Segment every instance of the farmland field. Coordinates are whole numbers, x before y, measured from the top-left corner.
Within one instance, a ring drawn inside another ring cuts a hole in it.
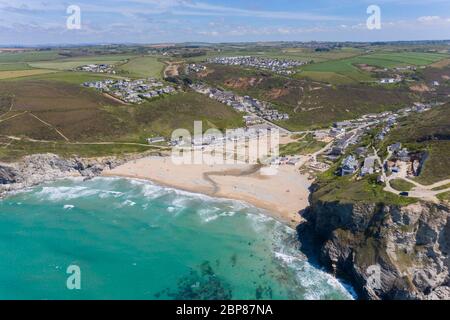
[[[118,68],[119,72],[125,76],[140,78],[152,77],[157,78],[162,78],[162,71],[164,67],[164,64],[158,60],[159,58],[152,56],[143,56],[131,59],[126,63],[122,65]]]
[[[305,73],[307,77],[313,80],[329,82],[337,81],[337,83],[349,83],[354,82],[369,81],[373,80],[369,73],[363,71],[355,66],[354,65],[354,61],[355,57],[350,59],[336,60],[320,63],[308,65],[300,68],[303,70],[311,73]],[[301,72],[298,76],[302,77],[304,76]],[[359,56],[358,59],[362,59]]]
[[[33,69],[29,64],[25,63],[0,63],[0,71],[11,71],[26,70]]]
[[[85,72],[79,72],[64,71],[60,72],[56,72],[43,74],[31,75],[23,78],[9,79],[18,82],[27,80],[50,81],[63,82],[72,84],[79,85],[87,81],[98,81],[103,80],[109,78],[122,78],[116,75],[102,74],[93,73]]]
[[[82,57],[52,61],[37,62],[29,63],[30,66],[36,68],[50,69],[61,70],[70,70],[77,67],[84,65],[91,64],[115,64],[125,61],[133,57],[129,55],[106,55],[104,56]]]
[[[63,58],[57,51],[31,51],[27,52],[21,52],[17,53],[9,52],[4,52],[0,53],[0,63],[28,62],[39,61],[48,61]]]
[[[189,61],[198,62],[207,60],[209,58],[213,58],[219,56],[240,56],[244,55],[249,56],[256,56],[260,57],[284,59],[299,60],[319,62],[352,57],[362,54],[362,50],[354,48],[345,48],[337,49],[326,52],[316,52],[310,49],[300,48],[291,48],[282,50],[267,48],[261,48],[259,51],[256,47],[255,49],[229,50],[218,52],[209,52],[205,55],[197,57],[188,58]]]
[[[36,75],[46,74],[56,72],[52,70],[40,69],[32,69],[30,70],[18,70],[4,71],[0,71],[0,80],[4,79],[17,78],[26,77]]]
[[[398,53],[377,53],[349,58],[307,65],[300,68],[304,72],[297,75],[301,78],[308,78],[313,80],[322,81],[333,83],[345,83],[371,81],[375,80],[371,76],[369,72],[364,71],[357,67],[358,64],[364,64],[381,68],[390,68],[408,65],[422,66],[431,64],[448,57],[448,55],[431,53],[409,52],[402,52]]]

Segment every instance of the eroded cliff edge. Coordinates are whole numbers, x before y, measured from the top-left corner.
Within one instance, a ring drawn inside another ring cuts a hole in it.
[[[450,249],[450,207],[446,204],[439,204],[420,202],[407,205],[392,205],[357,202],[353,203],[329,202],[313,200],[310,207],[303,213],[305,221],[297,228],[303,250],[337,276],[349,281],[362,299],[450,299],[450,280],[449,276],[450,262],[448,254]]]
[[[69,158],[64,158],[57,155],[48,153],[49,154],[38,154],[25,157],[19,161],[12,163],[0,163],[0,198],[11,192],[17,191],[43,183],[53,181],[57,179],[72,177],[83,177],[87,179],[100,175],[105,170],[112,169],[128,161],[136,160],[151,153],[125,155],[118,157],[88,158],[81,158],[77,157]]]

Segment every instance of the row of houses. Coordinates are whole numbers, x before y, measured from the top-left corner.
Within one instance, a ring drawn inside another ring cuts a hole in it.
[[[109,94],[127,103],[139,104],[143,103],[146,99],[154,98],[162,95],[175,93],[177,91],[173,86],[165,85],[160,81],[153,78],[148,78],[146,79],[140,79],[136,80],[124,79],[117,80],[109,79],[101,81],[88,82],[82,83],[83,86],[95,89]]]
[[[260,118],[271,121],[276,121],[289,120],[289,114],[279,112],[272,104],[252,98],[248,96],[239,96],[229,91],[225,91],[207,86],[203,84],[193,84],[189,87],[197,92],[206,95],[210,98],[232,107],[239,112],[244,112],[250,114],[250,115],[243,116],[247,126],[262,123]]]
[[[211,63],[227,65],[239,66],[255,68],[267,70],[277,73],[286,75],[290,75],[296,72],[294,68],[307,64],[309,62],[296,60],[278,59],[266,58],[262,57],[244,56],[235,56],[233,57],[217,57],[209,59],[208,62]]]
[[[371,156],[365,157],[361,166],[359,161],[354,155],[350,155],[345,157],[341,165],[339,173],[341,176],[352,175],[356,173],[360,168],[360,176],[363,177],[372,174],[378,170],[376,167],[376,156]]]
[[[116,71],[114,70],[114,66],[107,64],[91,64],[87,65],[79,66],[73,69],[73,71],[87,72],[100,73],[116,74]]]
[[[415,103],[411,106],[394,112],[388,111],[377,114],[368,114],[354,120],[336,122],[326,135],[336,139],[326,157],[331,160],[336,160],[346,153],[348,147],[357,143],[362,135],[372,129],[374,125],[382,124],[381,131],[377,134],[376,139],[382,141],[385,137],[396,124],[399,118],[403,117],[415,112],[424,112],[441,103]],[[401,167],[406,167],[407,176],[415,176],[419,175],[424,162],[427,158],[427,154],[423,152],[412,152],[405,148],[402,148],[401,143],[396,143],[388,147],[388,151],[393,155],[384,165],[387,172],[399,172]],[[368,154],[368,148],[363,146],[357,148],[344,158],[337,173],[342,176],[354,174],[360,170],[360,176],[364,176],[379,172],[377,165],[377,157]],[[346,130],[353,130],[359,128],[354,135]],[[325,131],[321,131],[321,139],[325,138]]]
[[[228,142],[234,142],[243,141],[247,142],[259,138],[270,137],[271,131],[270,126],[266,125],[261,125],[259,126],[254,126],[249,128],[245,128],[227,129],[224,134],[218,134],[218,132],[211,134],[206,133],[201,135],[196,136],[185,139],[184,137],[180,137],[173,139],[168,143],[170,146],[189,147],[199,147],[219,145],[223,145]]]
[[[415,112],[420,113],[426,111],[439,104],[427,104],[416,102],[412,106],[395,111],[397,112],[387,111],[376,114],[368,114],[364,115],[359,118],[353,120],[349,120],[337,122],[334,123],[328,134],[332,137],[336,137],[344,134],[347,130],[355,128],[366,125],[370,123],[377,124],[383,124],[381,131],[377,134],[376,139],[380,141],[384,140],[385,136],[391,131],[393,127],[397,124],[398,118],[403,117]],[[368,127],[366,130],[370,129]]]
[[[385,121],[385,123],[381,130],[377,135],[375,138],[379,141],[383,141],[385,138],[385,137],[397,123],[397,119],[398,115],[390,115]]]
[[[200,64],[196,64],[194,63],[195,64],[190,64],[186,66],[186,72],[187,74],[192,73],[198,73],[206,70],[207,69],[206,66]]]
[[[409,176],[419,176],[424,163],[427,158],[427,152],[414,152],[410,151],[406,148],[402,147],[402,143],[398,142],[389,146],[388,147],[388,151],[392,154],[390,158],[386,161],[385,166],[386,171],[395,173],[399,172],[401,167],[404,166],[406,167],[406,174]]]
[[[402,81],[402,78],[401,77],[398,77],[394,78],[384,78],[379,80],[379,83],[382,84],[392,84],[397,83]]]
[[[299,157],[295,157],[276,157],[271,160],[271,165],[292,165],[294,166],[298,164],[296,163],[299,163],[301,159]]]
[[[362,129],[357,131],[355,134],[348,133],[337,139],[336,140],[328,153],[328,157],[334,158],[338,157],[344,154],[347,148],[351,145],[353,145],[357,143],[364,132]]]

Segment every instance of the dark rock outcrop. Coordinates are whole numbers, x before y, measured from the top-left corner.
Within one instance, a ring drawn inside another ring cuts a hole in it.
[[[336,275],[351,282],[362,299],[450,299],[450,261],[448,256],[450,249],[450,210],[449,206],[430,203],[419,203],[405,206],[359,203],[347,204],[316,201],[303,214],[305,221],[298,228],[299,237],[305,253],[315,257],[330,271]]]
[[[16,170],[13,168],[8,166],[4,166],[0,165],[0,184],[5,184],[16,183],[18,179]]]
[[[29,156],[23,158],[20,162],[4,164],[0,164],[0,196],[3,196],[10,192],[37,185],[41,183],[72,176],[81,176],[88,179],[99,175],[106,169],[111,169],[131,160],[145,156],[145,154],[131,155],[119,158],[115,157],[108,157],[95,159],[73,158],[66,159],[54,154],[37,154]]]

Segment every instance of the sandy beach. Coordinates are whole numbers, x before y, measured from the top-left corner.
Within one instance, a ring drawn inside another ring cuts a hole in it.
[[[212,196],[244,201],[265,210],[276,219],[293,227],[297,226],[301,219],[298,212],[308,206],[309,187],[311,183],[306,176],[302,175],[291,165],[279,166],[277,174],[271,176],[261,175],[258,166],[246,165],[177,165],[173,163],[170,157],[148,157],[129,162],[112,170],[105,171],[102,176],[125,177],[150,180],[158,184],[192,192],[206,194]]]

